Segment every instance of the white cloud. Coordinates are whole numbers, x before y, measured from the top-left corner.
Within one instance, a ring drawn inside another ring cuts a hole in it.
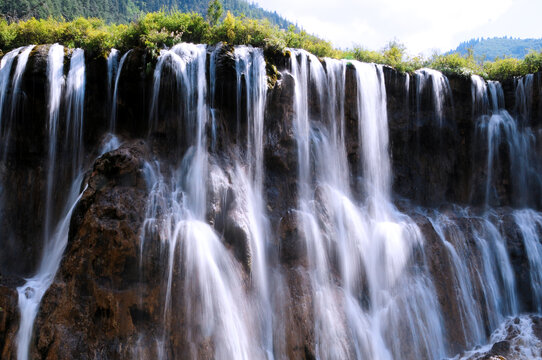
[[[438,49],[444,52],[473,37],[490,36],[541,37],[542,33],[539,24],[539,18],[542,11],[542,1],[522,0],[388,0],[257,0],[258,4],[267,9],[274,10],[288,19],[296,23],[308,31],[333,42],[338,47],[348,47],[357,44],[373,49],[380,49],[390,40],[396,39],[404,43],[412,54]]]

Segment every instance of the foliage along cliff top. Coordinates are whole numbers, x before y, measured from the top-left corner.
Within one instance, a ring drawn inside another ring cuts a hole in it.
[[[380,51],[373,51],[358,47],[347,50],[340,50],[333,47],[331,43],[292,26],[285,30],[273,25],[267,20],[251,19],[244,16],[234,16],[229,11],[221,21],[195,13],[185,13],[178,11],[160,11],[147,14],[127,24],[108,24],[101,19],[80,17],[70,21],[53,19],[33,19],[8,23],[6,19],[0,19],[0,48],[4,53],[20,46],[31,44],[44,44],[57,42],[69,47],[80,47],[95,55],[106,54],[112,47],[123,51],[138,47],[145,47],[157,54],[161,48],[170,47],[179,42],[187,42],[213,44],[223,42],[233,45],[243,44],[278,50],[289,48],[302,48],[320,57],[342,58],[389,65],[402,72],[412,72],[423,67],[429,67],[440,71],[447,75],[461,75],[468,76],[476,74],[488,79],[502,80],[508,78],[542,71],[542,52],[531,52],[522,60],[512,58],[498,59],[492,62],[477,63],[471,53],[466,55],[455,53],[443,55],[434,55],[427,59],[421,56],[409,57],[403,44],[392,41]]]
[[[122,51],[137,47],[144,47],[157,50],[164,47],[169,47],[181,41],[186,42],[213,44],[222,41],[233,45],[248,44],[255,46],[283,48],[288,47],[303,48],[319,56],[328,56],[337,57],[339,52],[330,43],[290,26],[288,30],[284,30],[266,20],[251,19],[244,16],[233,16],[229,11],[223,20],[212,24],[211,19],[207,20],[201,15],[196,13],[184,13],[177,11],[160,11],[147,14],[128,24],[106,24],[102,19],[78,17],[72,21],[58,20],[53,18],[43,19],[32,19],[9,23],[5,20],[0,20],[0,49],[5,52],[23,45],[34,44],[60,43],[69,47],[79,47],[92,52],[103,53],[114,47]]]

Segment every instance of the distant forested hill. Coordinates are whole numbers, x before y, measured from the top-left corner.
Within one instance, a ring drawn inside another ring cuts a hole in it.
[[[67,21],[79,16],[101,18],[109,22],[125,22],[136,19],[141,13],[157,11],[162,9],[171,10],[175,9],[185,12],[197,12],[206,15],[209,0],[0,0],[0,11],[8,20],[34,17],[38,18],[55,17],[64,17]],[[248,17],[261,19],[266,18],[272,23],[286,29],[291,23],[274,12],[267,11],[253,4],[249,4],[246,0],[221,0],[225,11],[229,10],[236,16],[243,14]]]
[[[469,49],[472,49],[475,59],[480,60],[493,61],[497,57],[501,58],[508,57],[523,59],[530,50],[534,50],[538,51],[542,50],[542,39],[522,39],[507,37],[496,37],[492,38],[486,38],[472,39],[466,42],[462,42],[455,50],[450,51],[450,53],[457,52],[467,56]]]

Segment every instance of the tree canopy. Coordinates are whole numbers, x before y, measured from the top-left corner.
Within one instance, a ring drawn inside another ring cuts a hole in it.
[[[69,21],[81,17],[96,17],[102,19],[107,23],[126,23],[132,21],[149,12],[164,11],[196,12],[200,14],[206,14],[210,0],[0,0],[0,12],[9,21],[22,19],[26,20],[33,17],[40,19],[51,17],[58,19],[62,18]],[[277,25],[285,30],[291,23],[283,18],[275,12],[267,11],[244,0],[222,0],[223,8],[238,16],[244,15],[256,19],[268,19],[272,24]]]

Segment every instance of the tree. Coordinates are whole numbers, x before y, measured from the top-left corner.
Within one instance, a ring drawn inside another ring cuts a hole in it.
[[[207,16],[209,23],[211,26],[215,26],[223,15],[223,8],[222,3],[218,0],[211,0],[208,7],[207,12]]]
[[[388,65],[395,67],[402,62],[406,51],[406,47],[401,43],[396,40],[392,40],[386,45],[383,50],[383,55],[387,61]]]

